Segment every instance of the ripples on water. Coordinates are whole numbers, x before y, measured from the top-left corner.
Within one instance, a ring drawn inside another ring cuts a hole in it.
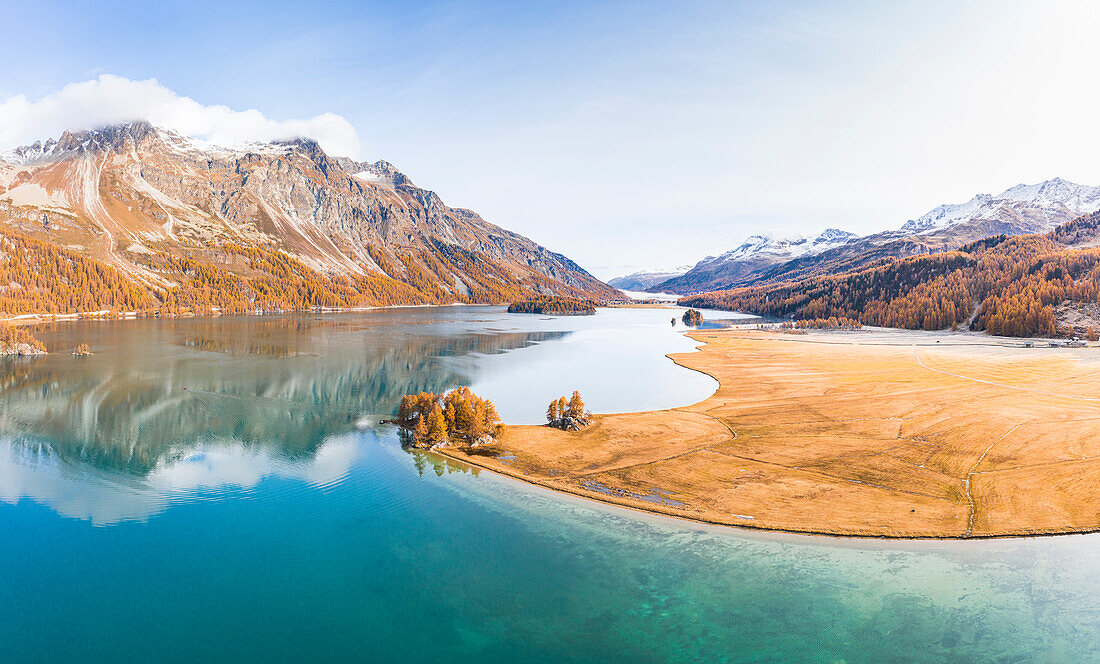
[[[403,661],[800,661],[1096,661],[1100,645],[1100,565],[1094,536],[972,542],[872,542],[776,535],[712,528],[605,506],[518,483],[425,453],[403,451],[391,429],[378,426],[402,393],[470,384],[496,401],[508,422],[538,421],[549,399],[579,386],[592,408],[605,412],[666,407],[699,401],[715,389],[710,378],[675,366],[662,355],[695,346],[672,330],[663,311],[614,310],[572,319],[509,316],[494,308],[445,308],[334,316],[83,323],[53,328],[43,335],[49,347],[65,349],[86,340],[97,354],[79,362],[61,352],[39,360],[0,363],[0,569],[0,642],[7,661]]]

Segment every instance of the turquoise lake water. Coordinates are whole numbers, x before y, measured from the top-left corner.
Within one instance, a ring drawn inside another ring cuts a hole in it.
[[[310,316],[79,323],[52,327],[38,335],[55,351],[87,341],[97,355],[80,360],[63,353],[0,362],[0,661],[9,662],[697,662],[1100,662],[1100,538],[1094,535],[966,542],[844,540],[707,527],[597,504],[403,450],[392,428],[378,425],[404,392],[469,384],[495,401],[508,422],[538,422],[550,398],[579,387],[593,411],[628,411],[688,404],[710,396],[714,380],[674,365],[664,353],[689,351],[696,345],[669,324],[673,311],[603,310],[593,317],[560,318],[508,315],[498,307],[446,307]]]

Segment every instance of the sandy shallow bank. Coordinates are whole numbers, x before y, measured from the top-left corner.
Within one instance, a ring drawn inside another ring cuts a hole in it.
[[[695,331],[690,336],[706,344],[697,352],[669,356],[678,364],[713,375],[721,384],[715,394],[700,403],[670,410],[598,416],[590,428],[576,434],[538,426],[512,426],[497,448],[472,453],[447,448],[444,455],[553,489],[642,510],[718,524],[820,534],[873,537],[952,538],[1039,535],[1100,530],[1100,374],[1100,349],[1023,348],[1022,342],[982,336],[895,332],[780,334],[750,330]]]

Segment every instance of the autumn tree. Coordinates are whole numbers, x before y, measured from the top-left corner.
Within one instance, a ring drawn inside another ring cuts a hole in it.
[[[683,314],[682,319],[684,324],[690,326],[698,326],[702,321],[702,313],[694,308],[689,309]]]
[[[548,425],[566,430],[578,430],[590,423],[591,417],[586,408],[579,391],[574,391],[567,402],[564,396],[551,402],[547,412]]]
[[[549,405],[546,414],[547,423],[552,423],[561,418],[562,414],[558,399],[553,399]]]
[[[448,431],[443,411],[437,402],[427,420],[426,441],[429,447],[447,444],[448,439]]]
[[[407,431],[412,431],[414,445],[421,447],[429,447],[450,444],[480,445],[503,434],[505,428],[494,405],[490,401],[475,394],[465,385],[441,396],[426,391],[415,395],[404,395],[400,402],[397,415],[393,421]]]
[[[588,417],[584,403],[579,392],[575,390],[572,394],[568,403],[567,416],[571,417],[579,421],[586,422]]]
[[[423,444],[428,438],[428,434],[429,430],[425,418],[417,418],[413,430],[413,440],[418,446]]]

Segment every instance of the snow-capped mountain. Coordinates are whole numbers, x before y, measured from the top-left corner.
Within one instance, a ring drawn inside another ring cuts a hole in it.
[[[716,257],[703,258],[703,263],[712,262],[725,262],[735,260],[761,259],[773,257],[779,259],[786,260],[810,254],[816,254],[846,243],[858,235],[842,230],[829,228],[813,238],[798,235],[785,237],[772,234],[758,234],[749,237],[739,246]]]
[[[903,257],[929,252],[955,249],[970,242],[1001,234],[1012,235],[1046,232],[1079,216],[1100,210],[1100,187],[1080,185],[1057,177],[1037,184],[1018,184],[996,195],[980,194],[963,203],[939,205],[918,218],[907,221],[898,228],[860,237],[831,228],[815,238],[779,238],[763,235],[752,236],[739,246],[717,257],[707,257],[684,275],[652,286],[649,290],[688,294],[754,284],[794,280],[814,275],[843,272],[883,259]]]
[[[65,132],[61,137],[0,153],[0,237],[12,232],[58,245],[115,268],[140,287],[160,293],[187,279],[175,266],[182,260],[210,264],[246,279],[257,272],[240,253],[251,248],[282,251],[317,273],[357,278],[414,303],[421,295],[432,301],[506,301],[514,297],[550,294],[612,299],[620,295],[569,260],[519,235],[489,223],[470,210],[446,206],[435,193],[418,187],[385,160],[369,163],[327,155],[314,140],[293,139],[233,146],[216,146],[146,122],[133,122],[87,131]]]
[[[613,278],[606,282],[610,285],[619,289],[633,291],[644,291],[657,284],[682,275],[691,269],[692,265],[684,265],[676,268],[666,269],[644,270]]]
[[[1056,178],[1031,185],[1019,184],[996,195],[980,194],[965,203],[940,205],[917,219],[907,221],[898,231],[904,234],[928,233],[983,218],[993,220],[1004,217],[1006,212],[1028,208],[1035,223],[1042,227],[1029,232],[1047,230],[1064,221],[1067,213],[1075,216],[1100,210],[1100,188],[1073,183],[1060,178]]]
[[[714,290],[747,281],[771,267],[802,257],[815,255],[843,245],[858,237],[855,233],[830,228],[813,237],[796,235],[759,234],[748,237],[737,247],[718,256],[708,256],[682,275],[674,277],[653,286],[648,290],[678,293],[697,292],[701,289]]]
[[[58,142],[54,139],[48,139],[45,143],[38,141],[30,145],[17,147],[6,151],[0,152],[0,162],[12,165],[23,165],[28,164],[43,158],[52,152]]]

